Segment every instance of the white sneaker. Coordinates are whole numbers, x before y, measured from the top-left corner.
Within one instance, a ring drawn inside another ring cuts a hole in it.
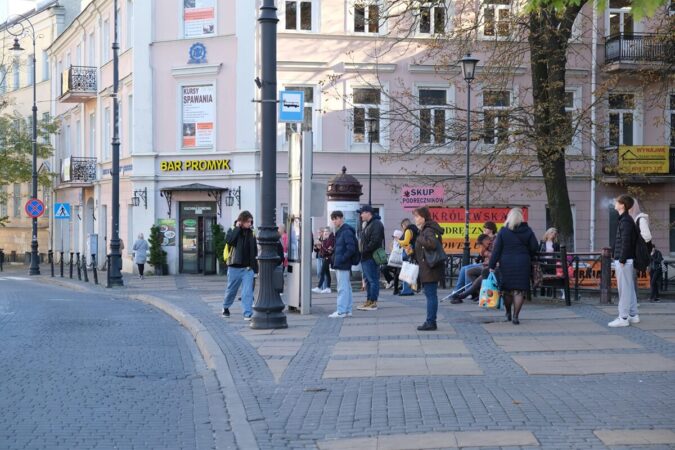
[[[622,317],[617,317],[616,319],[608,323],[608,326],[613,328],[618,327],[626,327],[630,325],[630,323],[628,319],[620,318]]]
[[[322,293],[322,289],[318,287],[312,289],[312,292],[317,293]]]
[[[319,293],[326,294],[331,294],[331,290],[330,288],[326,288],[320,291],[322,292]]]
[[[393,287],[394,283],[393,279],[392,281],[391,281],[387,283],[386,282],[385,289],[389,289]]]
[[[640,320],[639,315],[636,314],[635,316],[629,316],[628,318],[628,322],[631,324],[635,324],[640,323]]]
[[[336,311],[335,312],[329,315],[328,317],[331,318],[343,318],[348,316],[348,313],[340,313]]]

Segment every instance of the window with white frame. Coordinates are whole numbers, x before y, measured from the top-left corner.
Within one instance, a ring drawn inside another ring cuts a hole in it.
[[[133,94],[129,94],[127,98],[127,107],[128,111],[127,116],[127,141],[128,153],[131,154],[133,153]]]
[[[6,81],[7,73],[6,69],[4,66],[0,67],[0,94],[2,94],[6,93],[7,89],[7,79]]]
[[[509,36],[511,32],[511,0],[485,0],[482,7],[482,15],[483,19],[482,30],[482,34],[484,38],[504,38]]]
[[[22,201],[21,194],[21,183],[14,183],[13,188],[13,214],[14,218],[21,218],[21,205]]]
[[[48,112],[43,112],[42,115],[42,122],[47,123],[50,121],[50,113]],[[41,139],[42,143],[47,144],[51,141],[50,140],[49,135],[43,135]]]
[[[126,7],[126,40],[125,38],[126,44],[126,49],[132,48],[133,44],[133,34],[134,28],[133,24],[134,16],[134,5],[133,0],[127,0]]]
[[[75,65],[80,66],[82,65],[82,48],[81,44],[79,44],[76,46],[75,55]]]
[[[314,97],[314,87],[308,86],[287,85],[284,90],[291,91],[300,91],[304,92],[304,106],[303,123],[285,123],[285,142],[289,142],[291,133],[296,132],[313,131],[313,116],[315,100]]]
[[[367,143],[372,141],[374,143],[380,143],[380,124],[382,96],[381,90],[376,88],[353,88],[353,132],[352,143]],[[371,134],[368,129],[368,120],[375,120],[375,125],[374,130]]]
[[[19,59],[15,57],[13,67],[13,88],[14,90],[19,89],[20,85],[20,68]]]
[[[670,3],[669,10],[669,14],[671,15],[675,15],[675,0],[671,0]]]
[[[87,50],[87,65],[91,67],[95,66],[95,36],[93,31],[88,35]]]
[[[447,89],[433,88],[428,88],[420,88],[418,93],[419,99],[419,136],[421,144],[443,144],[447,142],[446,124],[446,120],[448,97]]]
[[[670,147],[675,147],[675,94],[670,93],[669,98],[669,131],[670,129],[669,136],[669,143]]]
[[[43,50],[42,53],[42,81],[45,81],[49,79],[49,59],[47,50]]]
[[[109,160],[110,156],[110,149],[111,141],[110,143],[111,123],[111,110],[109,106],[104,109],[103,133],[102,134],[102,150],[103,160],[105,161]]]
[[[607,31],[609,37],[621,34],[630,35],[634,32],[634,23],[631,0],[609,0],[608,16],[609,20]]]
[[[575,128],[575,122],[577,118],[578,105],[580,101],[579,96],[579,92],[576,90],[566,90],[564,100],[565,114],[567,119],[566,123],[569,128],[565,134],[565,140],[564,144],[567,146],[577,146],[578,144],[577,134]]]
[[[636,103],[635,94],[627,93],[610,93],[608,97],[609,115],[608,130],[609,134],[608,139],[609,146],[629,145],[633,145],[634,139],[634,133],[636,110]]]
[[[78,156],[84,156],[84,152],[81,145],[81,121],[77,120],[75,124],[75,140],[74,151],[73,153]]]
[[[353,7],[353,31],[357,33],[371,33],[375,34],[380,32],[380,22],[381,4],[379,0],[354,0]]]
[[[433,2],[431,3],[426,3],[419,7],[419,23],[418,32],[421,34],[427,34],[431,35],[436,34],[441,34],[446,31],[447,21],[447,15],[448,9],[444,2]]]
[[[284,30],[301,31],[314,31],[314,25],[313,15],[315,6],[313,0],[285,0],[282,4],[283,6]]]
[[[0,186],[0,217],[7,217],[7,191],[6,186],[2,185],[4,186]]]
[[[33,54],[29,54],[27,60],[27,66],[26,70],[27,78],[26,85],[28,86],[32,86],[34,80],[33,73],[34,75],[35,61],[35,55]]]
[[[89,123],[88,144],[88,156],[94,157],[96,154],[96,116],[94,112],[89,114],[88,123]]]
[[[110,58],[111,37],[110,36],[110,23],[108,19],[103,21],[102,30],[102,34],[101,47],[102,45],[101,54],[102,56],[101,63],[104,64],[108,62]]]
[[[512,100],[510,91],[498,90],[487,90],[483,92],[483,112],[484,124],[483,139],[485,144],[502,144],[508,142],[509,132],[509,114]]]

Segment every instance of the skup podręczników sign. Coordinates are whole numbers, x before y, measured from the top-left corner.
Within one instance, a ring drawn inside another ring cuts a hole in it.
[[[444,188],[440,186],[421,186],[417,187],[403,186],[400,198],[402,208],[411,210],[423,206],[443,204],[444,200]]]

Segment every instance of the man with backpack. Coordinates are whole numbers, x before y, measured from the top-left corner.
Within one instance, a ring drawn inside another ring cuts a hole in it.
[[[343,213],[338,210],[332,212],[330,216],[332,222],[335,228],[335,245],[333,254],[332,265],[335,271],[337,280],[337,310],[328,316],[332,318],[342,318],[352,316],[353,299],[350,278],[350,271],[352,266],[358,264],[360,259],[360,255],[355,230],[349,225],[345,223]]]

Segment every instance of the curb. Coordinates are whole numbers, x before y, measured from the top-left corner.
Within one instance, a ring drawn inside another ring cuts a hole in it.
[[[130,298],[148,304],[162,311],[177,321],[191,333],[208,367],[213,370],[220,385],[224,396],[226,406],[229,412],[231,426],[238,448],[259,448],[252,429],[246,418],[247,417],[243,402],[240,396],[230,370],[226,357],[219,346],[206,328],[198,319],[171,303],[150,295],[141,294],[128,296]],[[216,435],[216,448],[222,448]]]

